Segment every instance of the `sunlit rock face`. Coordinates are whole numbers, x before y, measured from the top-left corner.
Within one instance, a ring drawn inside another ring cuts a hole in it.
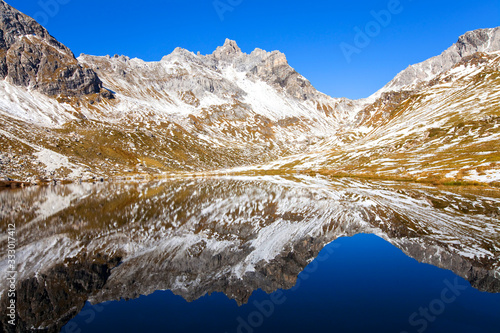
[[[382,91],[398,91],[402,89],[409,89],[414,88],[420,83],[428,81],[437,75],[448,71],[465,58],[477,53],[486,53],[500,51],[500,27],[497,28],[481,29],[470,31],[459,37],[458,41],[442,53],[423,62],[410,66],[401,72],[382,89]]]
[[[318,254],[325,245],[340,237],[364,233],[374,233],[387,240],[415,259],[448,269],[469,280],[474,287],[488,292],[500,292],[499,268],[500,194],[495,190],[469,188],[467,193],[458,188],[339,179],[333,180],[317,177],[269,177],[216,178],[173,180],[145,184],[133,183],[87,184],[24,189],[16,192],[0,192],[2,207],[0,214],[2,231],[6,230],[9,223],[16,222],[18,242],[18,308],[19,328],[40,328],[55,332],[80,311],[86,300],[96,303],[112,300],[136,298],[160,290],[169,290],[189,301],[215,291],[224,293],[241,304],[246,303],[254,290],[261,289],[267,292],[294,287],[299,274]],[[0,287],[3,291],[7,288],[5,280],[7,238],[1,236]],[[0,300],[5,308],[5,296]]]

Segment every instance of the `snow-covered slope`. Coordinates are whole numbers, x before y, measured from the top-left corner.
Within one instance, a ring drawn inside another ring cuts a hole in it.
[[[1,87],[7,96],[0,104],[0,117],[8,130],[0,133],[4,138],[2,151],[7,152],[3,159],[15,161],[11,156],[26,156],[27,167],[21,169],[14,166],[3,169],[5,175],[22,178],[40,174],[50,178],[85,177],[85,171],[104,176],[122,174],[127,171],[135,173],[159,173],[169,171],[204,171],[266,162],[295,153],[309,151],[312,147],[354,120],[354,111],[364,103],[341,99],[335,99],[316,91],[309,82],[289,66],[284,55],[279,52],[268,52],[258,49],[250,54],[242,53],[234,41],[226,40],[225,44],[210,55],[197,55],[179,48],[158,62],[148,62],[123,56],[109,57],[79,56],[80,65],[95,71],[103,82],[104,87],[114,95],[112,99],[89,96],[79,99],[62,96],[53,98],[17,87],[5,81]],[[53,169],[35,156],[48,150],[67,156],[70,162]],[[30,123],[33,129],[26,129],[25,123]]]
[[[324,136],[329,131],[341,124],[352,107],[346,107],[327,114],[317,105],[325,105],[327,109],[333,110],[339,104],[346,104],[345,100],[331,98],[318,92],[302,77],[290,67],[281,53],[256,50],[249,55],[233,50],[238,47],[234,41],[226,40],[226,44],[209,56],[197,55],[179,48],[159,62],[145,62],[141,60],[124,57],[96,57],[83,55],[79,58],[80,62],[96,70],[105,86],[116,93],[117,104],[106,114],[118,121],[125,118],[139,122],[168,119],[177,122],[190,132],[204,132],[204,137],[216,143],[243,145],[247,141],[253,141],[257,144],[266,144],[268,141],[262,127],[262,122],[266,123],[268,131],[267,136],[273,136],[274,141],[281,143],[306,135],[311,138]],[[261,68],[269,68],[270,74],[262,74]],[[223,59],[218,58],[218,52],[226,52]],[[275,84],[277,80],[284,84]]]
[[[259,169],[306,170],[341,175],[354,175],[368,177],[388,177],[392,179],[413,179],[443,182],[464,181],[497,182],[500,178],[499,152],[500,142],[500,51],[490,53],[477,53],[464,59],[449,70],[438,75],[419,90],[385,93],[374,103],[357,114],[356,127],[347,129],[343,137],[348,138],[343,145],[335,147],[331,144],[327,144],[317,151],[309,154],[299,154],[259,167]]]

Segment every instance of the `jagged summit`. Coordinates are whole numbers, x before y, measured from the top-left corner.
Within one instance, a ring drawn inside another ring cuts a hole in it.
[[[234,40],[226,39],[224,45],[222,46],[217,47],[217,49],[212,54],[216,59],[221,60],[226,60],[233,57],[243,54],[241,50],[237,44]]]
[[[141,81],[141,87],[152,86],[175,91],[190,91],[195,94],[197,99],[202,100],[207,94],[225,98],[224,96],[244,95],[244,89],[238,88],[232,72],[244,74],[253,80],[262,81],[280,91],[285,90],[289,96],[302,101],[327,98],[315,89],[308,80],[303,77],[290,66],[285,55],[279,51],[270,52],[257,48],[249,54],[243,52],[234,40],[226,39],[224,45],[217,47],[213,54],[203,55],[197,54],[180,47],[175,48],[172,53],[164,56],[160,62],[147,62],[137,59],[127,62],[121,57],[99,57],[87,55],[81,55],[78,60],[83,64],[95,70],[108,86],[114,91],[122,91],[123,79],[130,83],[134,81],[134,85]],[[164,81],[163,77],[169,77],[168,81]],[[179,73],[192,74],[179,76]]]

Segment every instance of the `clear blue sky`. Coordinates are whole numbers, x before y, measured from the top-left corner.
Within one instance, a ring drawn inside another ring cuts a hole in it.
[[[402,0],[390,18],[391,23],[377,26],[371,12],[385,10],[393,0],[298,1],[294,0],[217,0],[219,11],[214,7],[214,0],[39,0],[5,0],[10,4],[44,24],[51,34],[72,49],[77,56],[81,53],[97,55],[122,54],[150,61],[158,60],[178,46],[204,54],[210,53],[227,38],[235,39],[243,51],[248,53],[257,47],[270,51],[279,50],[286,54],[290,64],[300,73],[310,80],[317,89],[334,97],[360,98],[369,96],[409,65],[439,54],[457,40],[464,32],[480,28],[500,26],[500,0]],[[355,46],[356,27],[364,30],[367,26],[372,29],[369,45],[358,44],[357,53],[351,54],[349,63],[340,48],[341,42]]]

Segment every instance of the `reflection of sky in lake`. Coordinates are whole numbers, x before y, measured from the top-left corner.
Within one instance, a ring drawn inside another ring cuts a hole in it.
[[[500,325],[500,295],[481,292],[471,287],[468,282],[449,271],[426,264],[422,264],[408,257],[400,250],[378,237],[371,235],[360,234],[350,238],[340,238],[324,248],[318,257],[299,276],[298,283],[292,290],[278,291],[270,295],[259,290],[253,293],[248,303],[240,307],[221,293],[215,293],[190,303],[168,291],[161,291],[129,301],[109,302],[102,305],[92,306],[88,303],[79,315],[63,328],[62,332],[282,332],[397,332],[476,333],[497,332]]]

